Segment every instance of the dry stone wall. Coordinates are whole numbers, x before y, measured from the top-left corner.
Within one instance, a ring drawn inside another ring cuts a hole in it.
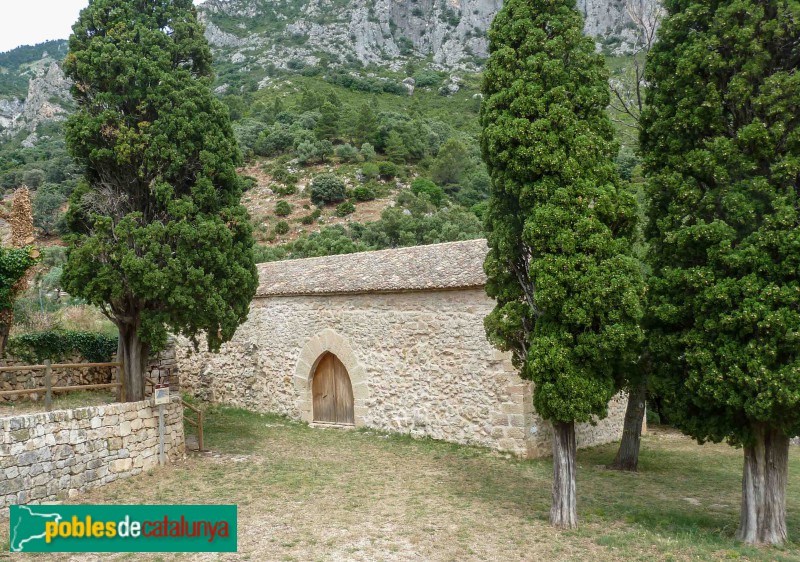
[[[52,387],[85,385],[94,384],[104,384],[116,381],[116,368],[100,367],[85,369],[52,369],[51,381]],[[44,387],[44,370],[33,370],[25,368],[30,362],[17,359],[9,355],[4,362],[3,366],[14,367],[19,365],[20,370],[11,372],[0,372],[0,390],[20,390]],[[179,381],[175,356],[174,339],[171,339],[166,349],[150,357],[147,374],[149,378],[157,381],[161,379],[169,381],[172,393],[179,393]],[[44,399],[44,394],[31,393],[5,397],[0,397],[0,400],[13,401],[20,399],[29,399],[35,401]],[[59,363],[86,363],[85,359],[77,355],[59,361]],[[147,385],[148,397],[151,393],[151,387]],[[117,361],[114,356],[111,361]]]
[[[142,401],[0,418],[2,437],[0,444],[0,507],[4,510],[11,504],[37,503],[72,497],[80,492],[140,473],[157,465],[159,448],[158,431],[158,407],[152,407],[150,401]],[[165,407],[165,454],[168,459],[175,460],[183,457],[185,450],[181,402],[176,399]]]
[[[347,368],[354,388],[356,425],[461,443],[479,445],[524,456],[550,454],[549,425],[538,419],[533,412],[530,383],[519,378],[508,355],[493,348],[484,336],[483,319],[494,305],[481,288],[459,290],[256,298],[247,320],[218,354],[193,351],[187,340],[179,340],[175,350],[183,390],[208,401],[225,403],[257,411],[272,412],[311,422],[311,381],[315,360],[327,350],[336,353]],[[620,397],[610,408],[611,418],[593,426],[581,426],[578,431],[580,445],[587,446],[619,439],[625,403]]]
[[[104,368],[76,369],[52,369],[51,386],[67,386],[111,383],[115,378],[114,369],[106,367]],[[16,359],[8,356],[4,365],[10,367],[21,366],[20,370],[11,372],[0,372],[0,390],[22,390],[32,388],[41,388],[45,386],[44,379],[45,370],[32,370],[24,368],[29,362]],[[0,397],[0,400],[13,401],[19,399],[43,400],[45,394],[23,394],[11,397]],[[73,356],[59,363],[80,363],[85,361],[81,356]]]

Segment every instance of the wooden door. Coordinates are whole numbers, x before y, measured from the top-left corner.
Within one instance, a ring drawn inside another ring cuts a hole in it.
[[[346,368],[334,354],[328,352],[320,359],[312,381],[313,407],[313,418],[315,422],[342,424],[354,424],[354,401],[351,383]]]

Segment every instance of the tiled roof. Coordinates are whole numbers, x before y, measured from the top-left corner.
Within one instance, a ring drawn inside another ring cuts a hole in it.
[[[472,240],[341,255],[271,262],[258,265],[260,283],[256,296],[276,296],[330,294],[344,294],[451,289],[484,286],[486,279],[482,264],[489,249],[485,239]]]

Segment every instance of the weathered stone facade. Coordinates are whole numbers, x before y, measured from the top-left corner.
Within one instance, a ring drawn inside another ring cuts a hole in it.
[[[159,449],[158,430],[158,407],[152,407],[150,401],[130,403],[118,403],[101,406],[0,418],[2,437],[0,444],[0,508],[6,509],[10,504],[35,503],[60,499],[103,485],[118,479],[136,475],[157,465]],[[185,449],[181,402],[176,399],[165,407],[165,455],[170,460],[181,458]]]
[[[359,263],[348,262],[349,255],[270,264],[270,268],[291,264],[292,271],[305,272],[305,277],[292,285],[290,275],[276,276],[262,266],[262,284],[247,321],[219,354],[195,353],[184,339],[177,344],[177,357],[182,389],[201,398],[263,412],[273,412],[309,422],[313,421],[312,384],[316,364],[327,351],[334,354],[345,365],[353,389],[355,425],[489,447],[528,457],[550,454],[550,427],[533,413],[531,383],[520,379],[507,354],[494,349],[486,339],[482,321],[494,306],[482,287],[481,252],[485,254],[485,241],[428,246],[426,257],[405,250],[416,266],[440,252],[472,252],[481,259],[467,260],[477,272],[459,270],[461,287],[448,287],[446,276],[409,280],[396,273],[392,279],[370,280],[362,275],[369,269],[368,254],[357,255]],[[578,428],[579,446],[591,446],[620,438],[626,402],[620,396],[611,403],[608,418],[593,426],[587,424]],[[313,275],[329,276],[337,259],[342,270],[362,281],[358,293],[342,294],[347,280],[331,280],[326,287],[337,287],[338,294],[283,295],[291,287],[303,286],[308,293],[313,289]],[[441,285],[432,289],[402,290],[403,284],[425,286],[428,280]],[[371,283],[393,284],[390,290],[371,290]],[[395,252],[370,252],[387,256],[402,268]],[[390,274],[374,267],[375,276]]]

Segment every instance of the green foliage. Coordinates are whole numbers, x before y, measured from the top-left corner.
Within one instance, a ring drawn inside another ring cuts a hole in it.
[[[327,203],[339,202],[345,199],[346,193],[346,189],[343,180],[334,174],[329,174],[320,174],[314,177],[311,183],[310,196],[311,201],[316,205],[323,205]]]
[[[340,217],[344,217],[354,213],[356,209],[353,203],[349,201],[344,201],[337,206],[335,212],[336,216]]]
[[[534,381],[534,406],[543,418],[560,422],[586,422],[607,415],[607,404],[619,387],[620,374],[642,337],[640,325],[644,287],[637,261],[631,255],[629,237],[634,233],[637,218],[635,197],[621,189],[613,160],[616,151],[611,123],[604,110],[610,101],[604,59],[594,52],[594,42],[583,34],[583,23],[573,0],[509,0],[496,17],[490,31],[490,56],[484,76],[481,116],[483,156],[491,175],[492,189],[485,221],[490,250],[486,260],[487,292],[497,303],[485,321],[488,338],[501,349],[511,351],[514,362],[523,377]],[[461,149],[453,143],[440,151],[443,172],[451,173]]]
[[[468,161],[468,154],[465,145],[457,139],[449,139],[440,149],[431,171],[432,179],[440,185],[457,184],[461,178],[462,174],[466,168]]]
[[[282,183],[288,186],[292,186],[296,185],[299,179],[297,175],[288,171],[285,167],[280,165],[276,165],[271,171],[272,176],[275,181]]]
[[[276,203],[275,208],[275,214],[281,217],[288,216],[292,211],[292,205],[286,201],[282,200]]]
[[[652,323],[650,341],[662,404],[671,422],[698,439],[750,445],[757,423],[792,436],[800,432],[800,211],[798,183],[800,176],[799,75],[797,68],[797,38],[800,34],[800,5],[796,2],[668,2],[659,42],[653,47],[647,68],[650,85],[641,138],[650,197],[648,234],[653,272],[650,291]]]
[[[374,110],[370,104],[365,103],[360,106],[351,119],[350,131],[350,135],[356,145],[361,144],[368,144],[372,142],[377,133],[377,117]]]
[[[383,161],[378,164],[379,174],[383,179],[392,179],[396,177],[399,172],[399,168],[395,163],[387,161]]]
[[[350,144],[344,144],[336,147],[335,151],[335,155],[343,162],[354,162],[358,160],[359,155],[359,151],[354,147]]]
[[[428,179],[418,178],[411,183],[411,189],[414,194],[419,195],[424,193],[431,201],[435,205],[438,207],[442,205],[446,198],[444,190]]]
[[[404,163],[409,156],[409,152],[402,137],[397,130],[392,130],[389,134],[385,144],[385,152],[390,161],[399,164]]]
[[[245,319],[258,281],[253,259],[251,228],[246,211],[240,204],[241,184],[235,169],[241,160],[226,107],[211,94],[211,54],[191,0],[96,0],[83,10],[74,28],[63,70],[73,82],[72,94],[79,108],[67,121],[66,136],[70,151],[86,170],[85,183],[72,194],[70,224],[74,229],[63,277],[65,290],[103,308],[127,334],[134,333],[145,343],[157,348],[165,342],[168,330],[191,337],[204,333],[210,349],[217,350]]]
[[[276,195],[281,196],[293,195],[297,193],[297,187],[294,185],[283,186],[279,185],[273,185],[272,187],[273,191]]]
[[[68,359],[76,353],[89,362],[110,362],[117,351],[118,343],[118,337],[91,332],[59,330],[24,334],[10,338],[5,352],[21,360],[33,363],[39,363],[48,359],[54,362]]]
[[[63,217],[60,210],[66,199],[57,185],[49,183],[45,183],[35,192],[32,203],[32,209],[34,225],[42,230],[45,235],[51,235],[55,233],[63,223]]]
[[[366,180],[373,180],[379,177],[380,173],[380,169],[378,164],[373,162],[365,162],[361,169],[362,174]]]
[[[356,201],[363,202],[373,200],[376,198],[376,194],[372,188],[368,186],[359,186],[354,188],[352,193],[353,197]]]
[[[345,227],[339,225],[322,228],[319,232],[300,236],[297,240],[278,247],[257,249],[257,261],[270,261],[337,254],[380,249],[472,239],[482,236],[481,224],[473,213],[456,206],[436,209],[426,196],[420,197],[405,191],[398,199],[398,206],[384,209],[380,220],[364,224],[352,222]]]
[[[279,221],[274,228],[275,233],[279,235],[283,235],[287,234],[290,230],[290,225],[285,221]]]
[[[339,130],[340,110],[337,106],[330,102],[325,102],[320,109],[320,119],[316,126],[316,130],[318,138],[331,140],[335,138]]]
[[[436,88],[441,85],[443,78],[439,73],[429,70],[425,70],[414,74],[415,84],[416,88]]]
[[[16,292],[16,285],[29,269],[36,263],[36,259],[32,255],[33,248],[29,247],[20,249],[14,248],[0,248],[0,311],[5,311],[11,309],[13,305],[14,296]]]
[[[360,152],[361,156],[364,160],[364,161],[368,162],[375,159],[376,155],[375,149],[372,144],[366,142],[361,145]]]
[[[257,186],[258,182],[257,179],[251,176],[242,176],[241,179],[242,190],[247,191]]]
[[[648,405],[646,412],[646,422],[649,426],[654,425],[658,425],[662,423],[659,413]]]
[[[23,175],[22,182],[30,188],[34,190],[41,186],[44,181],[46,176],[44,171],[40,169],[28,169]]]

